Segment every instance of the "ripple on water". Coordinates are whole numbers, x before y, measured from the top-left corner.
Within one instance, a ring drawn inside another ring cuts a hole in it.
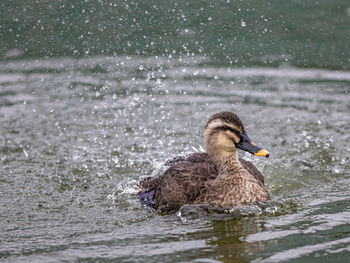
[[[248,216],[271,215],[277,216],[295,212],[297,208],[296,204],[291,202],[271,200],[266,202],[259,202],[256,204],[251,204],[241,205],[233,207],[217,207],[207,204],[203,204],[185,205],[180,208],[176,215],[182,222],[195,219],[202,219],[223,221],[243,218]]]
[[[189,262],[199,258],[205,261],[250,261],[311,260],[314,255],[342,257],[349,251],[349,180],[350,176],[349,155],[349,87],[350,73],[330,70],[283,68],[260,68],[208,67],[208,58],[198,57],[183,59],[128,57],[91,57],[80,59],[64,58],[0,62],[0,183],[0,228],[4,237],[0,251],[0,257],[5,260],[22,261],[110,261]],[[274,200],[266,204],[248,205],[238,208],[217,208],[207,205],[191,205],[182,207],[177,215],[161,216],[141,206],[136,197],[125,191],[144,177],[160,175],[164,170],[162,164],[171,157],[188,153],[203,146],[203,128],[209,115],[222,110],[230,110],[239,113],[254,141],[271,151],[271,158],[262,160],[246,155],[265,175],[265,182]]]

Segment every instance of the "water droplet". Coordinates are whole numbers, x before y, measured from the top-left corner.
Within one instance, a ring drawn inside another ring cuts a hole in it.
[[[241,21],[241,26],[244,27],[246,26],[246,22],[245,21]]]

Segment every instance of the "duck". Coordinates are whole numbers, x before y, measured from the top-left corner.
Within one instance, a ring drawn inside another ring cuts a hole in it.
[[[251,162],[238,157],[238,150],[242,150],[257,156],[269,157],[270,153],[265,149],[258,147],[249,137],[240,118],[235,113],[227,111],[222,111],[211,116],[205,126],[204,135],[206,152],[198,152],[183,156],[179,156],[165,162],[167,169],[161,176],[155,177],[148,177],[142,180],[137,184],[140,191],[137,196],[142,205],[150,207],[159,213],[168,213],[175,212],[180,209],[183,205],[192,204],[208,204],[220,207],[233,207],[248,203],[254,203],[270,200],[270,195],[264,184],[264,178],[261,173]]]

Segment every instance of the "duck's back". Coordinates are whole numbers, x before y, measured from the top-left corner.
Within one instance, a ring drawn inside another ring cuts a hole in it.
[[[159,212],[172,212],[176,211],[183,205],[193,203],[208,186],[207,182],[216,178],[218,174],[217,168],[215,166],[211,161],[209,155],[206,153],[194,153],[187,156],[182,156],[176,157],[166,162],[165,165],[170,166],[162,176],[154,178],[147,178],[138,184],[142,188],[142,192],[138,195],[142,203],[155,209]],[[242,165],[258,182],[262,187],[264,184],[264,179],[262,175],[254,165],[250,162],[240,158],[240,161]]]
[[[192,163],[211,163],[211,161],[208,153],[195,153],[185,156],[179,156],[172,159],[171,159],[165,163],[165,165],[170,166],[172,166],[182,161],[188,161]],[[259,184],[264,185],[264,178],[260,171],[254,166],[251,162],[241,158],[239,158],[239,160],[244,168],[252,175],[254,176],[254,178],[258,180]],[[215,170],[217,170],[216,167]]]
[[[178,210],[182,205],[193,203],[205,187],[205,181],[216,178],[217,172],[215,166],[209,161],[205,155],[199,153],[186,157],[178,157],[171,160],[166,164],[171,166],[165,172],[162,176],[155,178],[149,178],[139,183],[139,184],[144,191],[138,196],[147,200],[146,204],[151,203],[154,209],[155,209],[159,212],[172,212]],[[149,203],[150,195],[152,195],[151,200]]]

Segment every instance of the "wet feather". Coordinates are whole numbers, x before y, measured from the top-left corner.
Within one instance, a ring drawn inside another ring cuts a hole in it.
[[[259,171],[251,162],[237,157],[237,149],[233,146],[237,138],[236,134],[246,134],[244,127],[238,116],[230,112],[215,113],[209,120],[205,132],[206,144],[208,153],[195,153],[185,156],[179,156],[167,161],[165,165],[169,167],[162,176],[154,178],[147,178],[139,182],[139,187],[143,190],[141,194],[152,191],[152,204],[154,209],[160,213],[177,211],[182,206],[187,204],[206,203],[218,206],[229,206],[270,200],[270,196],[264,185],[264,177]],[[233,130],[234,134],[231,134],[225,130]],[[220,147],[223,142],[225,147]]]

